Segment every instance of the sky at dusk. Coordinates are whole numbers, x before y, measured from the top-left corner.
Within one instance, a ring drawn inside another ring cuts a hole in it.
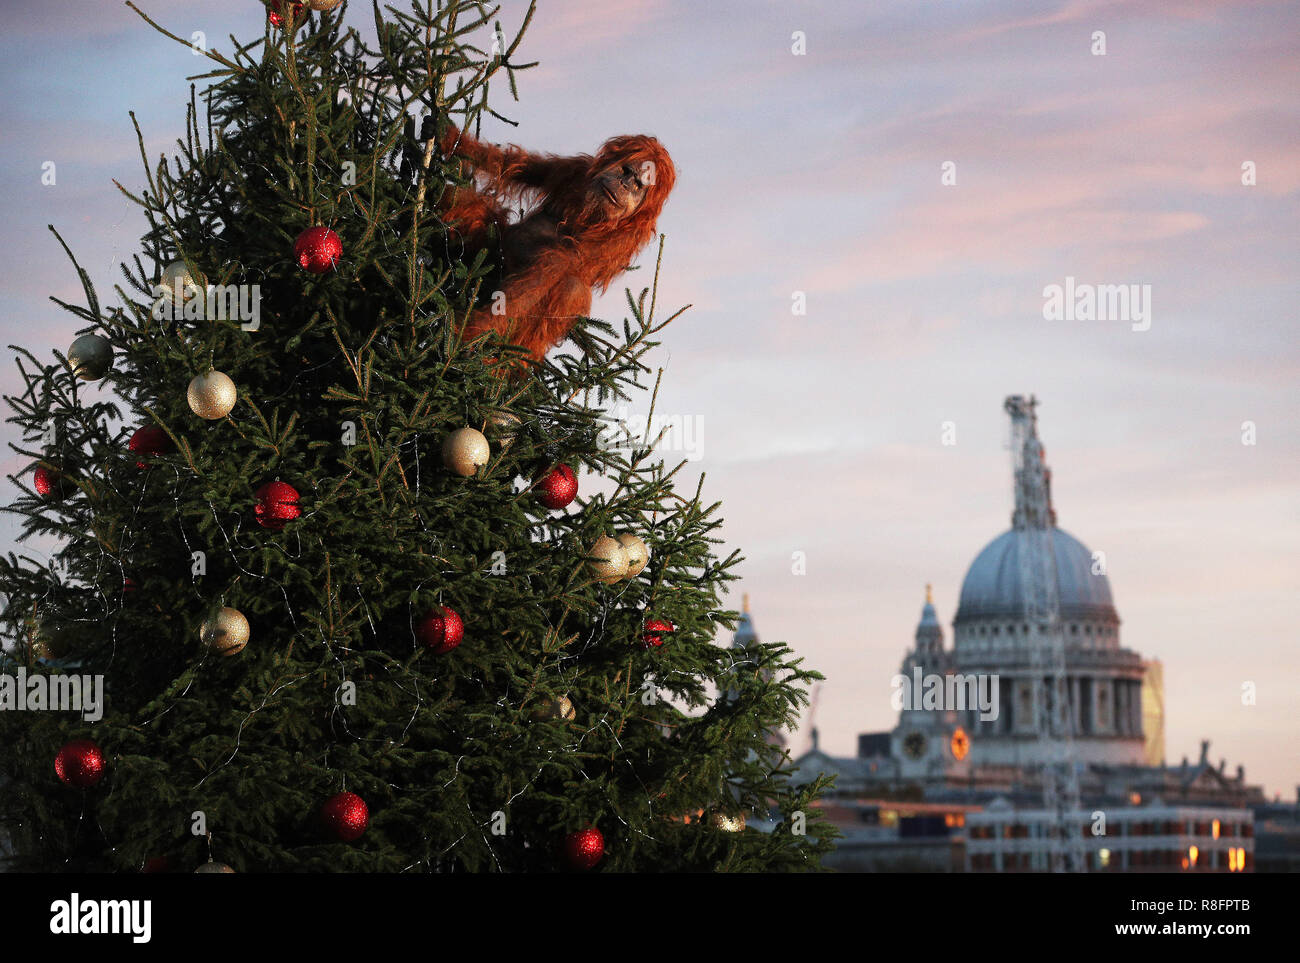
[[[658,226],[667,235],[659,306],[691,305],[647,361],[664,369],[657,414],[687,427],[664,452],[670,463],[689,456],[678,490],[691,491],[703,471],[705,503],[721,499],[726,546],[744,553],[729,605],[747,591],[759,635],[788,643],[825,675],[816,721],[825,751],[852,755],[857,733],[893,727],[889,684],[911,642],[928,582],[949,639],[962,578],[979,549],[1008,527],[1012,496],[1004,396],[1036,393],[1060,526],[1106,557],[1124,645],[1165,664],[1167,760],[1173,765],[1211,739],[1210,758],[1289,798],[1300,781],[1300,610],[1300,339],[1297,335],[1300,190],[1300,5],[1157,0],[955,4],[752,0],[542,0],[517,59],[541,62],[519,76],[519,103],[501,85],[496,107],[519,125],[485,122],[482,136],[560,153],[591,151],[615,133],[654,133],[674,155],[679,179]],[[128,110],[135,110],[153,161],[181,135],[190,76],[209,67],[116,2],[7,0],[0,58],[0,336],[45,356],[70,344],[77,321],[47,299],[83,300],[75,272],[45,225],[57,226],[108,302],[119,262],[136,252],[145,220],[111,181],[136,189],[144,177]],[[257,0],[137,0],[140,7],[180,37],[201,30],[220,51],[263,31]],[[1150,285],[1149,329],[1121,320],[1045,320],[1044,289],[1069,277],[1083,283]],[[591,312],[618,323],[627,309],[618,283]],[[0,551],[15,550],[16,519],[0,516]],[[502,19],[508,35],[528,4],[505,0]],[[0,390],[13,394],[20,381],[11,360],[0,371]],[[627,282],[640,288],[653,268],[653,250]],[[4,446],[0,476],[27,466]],[[57,163],[57,185],[41,185],[44,162]],[[353,3],[349,19],[366,26],[370,6]],[[1256,705],[1241,704],[1244,682],[1257,684]],[[790,741],[796,755],[808,746],[807,727]],[[805,553],[807,574],[792,573],[794,553]],[[0,479],[0,501],[11,502],[17,489]]]

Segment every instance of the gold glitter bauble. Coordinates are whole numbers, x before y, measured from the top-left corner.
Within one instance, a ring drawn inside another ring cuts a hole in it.
[[[546,701],[533,712],[533,718],[540,720],[553,719],[573,720],[576,715],[576,710],[571,700],[566,696],[561,696],[555,699]]]
[[[629,565],[626,577],[631,578],[637,576],[645,567],[648,562],[650,553],[648,547],[642,539],[630,533],[622,533],[617,536],[618,542],[623,546],[628,558]]]
[[[249,623],[242,613],[233,608],[223,607],[214,618],[204,623],[200,630],[200,640],[218,654],[224,656],[232,656],[243,650],[249,640],[250,634]]]
[[[196,873],[213,873],[232,874],[236,872],[231,867],[226,864],[209,860],[207,863],[203,864],[194,871]]]
[[[709,823],[712,827],[725,832],[741,832],[745,829],[746,823],[744,814],[730,815],[719,812],[713,812],[709,818]]]
[[[224,373],[214,370],[194,378],[188,387],[187,398],[190,406],[194,413],[207,420],[215,420],[225,417],[233,408],[237,400],[238,393],[234,382]]]
[[[490,446],[485,436],[474,428],[466,427],[457,430],[448,435],[442,447],[442,455],[444,466],[449,470],[463,477],[473,476],[479,468],[487,464],[490,458]]]
[[[64,628],[39,617],[34,620],[29,620],[31,654],[35,660],[55,661],[63,658],[71,652],[71,643]]]
[[[522,423],[520,419],[512,413],[503,411],[497,411],[490,416],[489,421],[493,435],[499,448],[503,452],[508,451],[515,441],[519,427]]]
[[[159,293],[161,297],[174,300],[176,293],[176,282],[180,281],[182,292],[182,300],[186,300],[198,291],[198,287],[190,273],[184,261],[176,261],[169,264],[164,268],[160,284],[164,290]]]
[[[110,342],[100,335],[88,334],[79,337],[73,341],[67,353],[67,358],[76,377],[84,381],[96,381],[102,379],[111,367],[113,358],[113,350]]]
[[[615,539],[608,536],[601,536],[595,543],[589,553],[588,569],[594,577],[607,584],[611,584],[625,577],[628,571],[628,556],[622,545]]]
[[[343,0],[306,0],[307,6],[314,11],[325,12],[335,9]]]

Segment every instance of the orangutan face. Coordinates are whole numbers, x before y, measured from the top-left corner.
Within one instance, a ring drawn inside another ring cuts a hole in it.
[[[629,161],[610,166],[599,175],[592,186],[598,202],[605,208],[610,218],[620,220],[633,214],[643,201],[650,182],[646,173],[633,162]]]

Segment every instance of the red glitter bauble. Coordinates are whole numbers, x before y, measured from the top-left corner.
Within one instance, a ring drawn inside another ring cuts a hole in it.
[[[566,859],[574,869],[589,870],[595,867],[604,856],[604,837],[596,827],[587,827],[566,837],[564,847]]]
[[[536,483],[534,489],[539,501],[549,509],[561,509],[571,503],[576,496],[578,489],[577,476],[571,468],[564,464],[559,464],[541,477]]]
[[[302,268],[312,273],[322,274],[333,270],[342,254],[342,241],[335,232],[325,227],[312,227],[299,234],[294,246],[294,258]]]
[[[104,776],[105,762],[101,749],[91,740],[74,740],[67,743],[59,750],[54,763],[55,770],[59,779],[67,785],[76,788],[90,788],[97,784]]]
[[[283,0],[272,0],[271,8],[268,12],[268,19],[273,26],[278,27],[282,27],[284,23],[283,11],[284,7]],[[292,5],[292,14],[295,20],[299,18],[302,12],[303,3],[295,1]]]
[[[158,455],[166,453],[172,449],[171,439],[163,429],[154,425],[140,427],[132,436],[128,445],[130,451],[143,455]],[[136,462],[138,468],[143,469],[150,467],[149,463],[141,460]]]
[[[296,489],[284,482],[273,481],[264,484],[255,493],[258,500],[255,510],[256,519],[263,527],[275,531],[282,530],[286,522],[300,517],[299,494]]]
[[[34,470],[33,481],[33,486],[36,492],[41,496],[55,500],[62,498],[68,493],[69,483],[61,473],[54,469],[44,466],[39,466]]]
[[[342,842],[351,842],[359,838],[366,830],[369,820],[368,808],[362,798],[351,792],[341,792],[325,801],[320,810],[320,817],[326,828]]]
[[[429,612],[416,626],[416,637],[422,644],[431,649],[437,654],[443,654],[451,651],[461,644],[464,632],[462,620],[458,613],[446,606],[440,606],[440,611]]]
[[[646,648],[662,646],[664,642],[661,633],[675,631],[675,626],[670,622],[657,619],[649,619],[645,624],[645,631],[643,637],[643,642]]]

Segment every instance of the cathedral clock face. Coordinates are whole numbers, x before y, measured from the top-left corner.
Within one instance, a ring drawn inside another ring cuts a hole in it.
[[[969,753],[970,743],[969,737],[962,727],[957,727],[951,736],[950,745],[951,752],[953,756],[957,761],[961,761],[965,759]]]
[[[911,759],[919,759],[923,757],[925,753],[927,744],[927,740],[924,734],[920,732],[913,732],[905,736],[902,743],[904,752]]]

